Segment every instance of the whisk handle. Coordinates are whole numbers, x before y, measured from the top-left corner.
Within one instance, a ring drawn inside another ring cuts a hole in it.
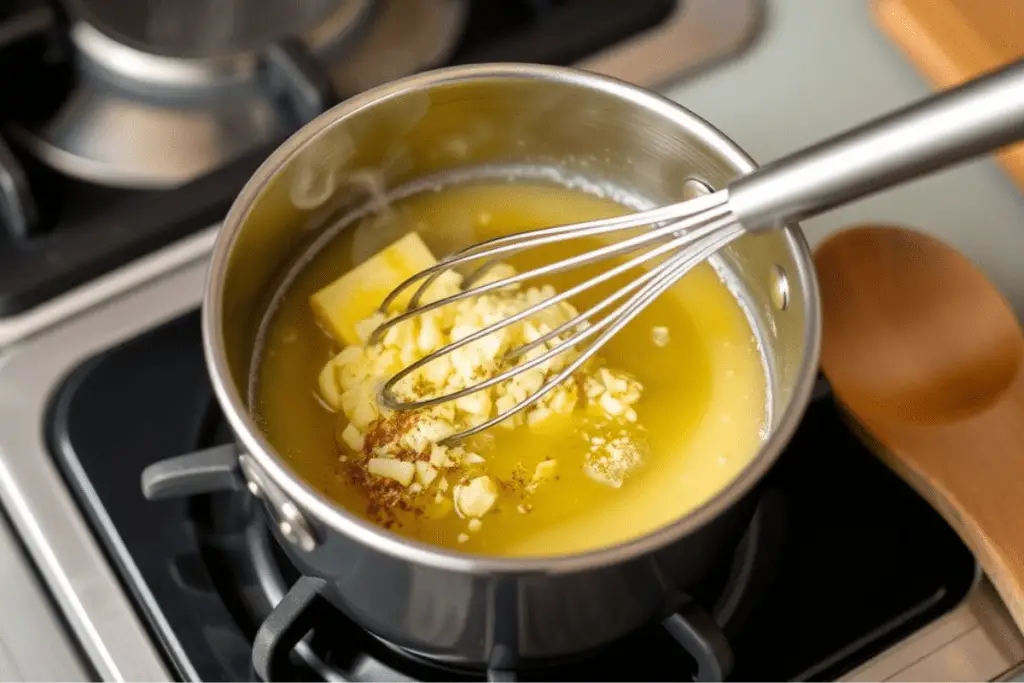
[[[1024,138],[1024,59],[950,90],[938,94],[767,165],[729,185],[729,207],[747,231],[768,230],[808,218],[867,195],[991,151]]]

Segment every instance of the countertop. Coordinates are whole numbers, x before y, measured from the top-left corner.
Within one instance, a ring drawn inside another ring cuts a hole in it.
[[[667,94],[712,122],[762,163],[929,93],[926,85],[897,50],[873,25],[866,0],[775,0],[768,3],[766,25],[756,44],[746,54],[701,76],[664,89]],[[922,229],[956,246],[981,265],[1012,302],[1019,315],[1024,318],[1024,200],[993,162],[985,159],[885,193],[803,224],[812,246],[842,226],[865,222],[894,222]],[[4,520],[0,521],[0,680],[79,679],[86,675],[58,620]]]
[[[0,681],[77,681],[88,680],[90,675],[57,612],[33,570],[6,519],[0,516]]]

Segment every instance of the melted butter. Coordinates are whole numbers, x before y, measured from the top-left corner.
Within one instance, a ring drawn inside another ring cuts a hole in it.
[[[588,477],[582,468],[588,447],[573,419],[541,432],[492,430],[496,446],[487,454],[486,473],[507,480],[518,467],[529,473],[544,459],[557,459],[557,477],[543,481],[529,498],[530,511],[524,515],[521,499],[513,492],[503,493],[494,509],[483,518],[480,530],[466,536],[466,521],[453,514],[437,519],[400,515],[402,524],[391,530],[401,535],[467,552],[506,556],[560,555],[594,549],[634,538],[678,519],[716,494],[743,470],[758,451],[765,414],[765,376],[757,345],[744,311],[710,265],[702,264],[647,308],[600,351],[609,366],[632,373],[645,387],[637,410],[650,449],[642,463],[617,490]],[[270,323],[256,393],[256,414],[269,440],[300,474],[330,498],[367,519],[365,495],[352,484],[336,440],[338,416],[326,410],[316,395],[317,374],[338,347],[317,327],[307,301],[311,294],[410,230],[418,231],[437,256],[499,234],[620,214],[625,210],[616,202],[547,184],[493,182],[461,185],[415,195],[343,232],[314,257],[293,281]],[[596,246],[578,241],[526,252],[507,260],[524,271]],[[540,280],[563,290],[610,267],[607,262]],[[619,278],[572,299],[582,311],[624,282]],[[652,329],[667,328],[669,343],[655,344]]]

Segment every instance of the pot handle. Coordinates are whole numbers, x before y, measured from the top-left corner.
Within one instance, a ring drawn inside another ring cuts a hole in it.
[[[195,495],[245,489],[245,482],[241,474],[238,447],[232,443],[170,458],[153,463],[144,469],[141,476],[142,495],[149,501],[188,497]]]
[[[304,639],[318,622],[324,623],[327,612],[332,609],[329,603],[322,597],[321,592],[326,583],[323,579],[304,576],[299,578],[263,622],[254,639],[252,654],[252,667],[257,679],[266,682],[283,680],[290,665],[290,655],[300,641]]]
[[[694,680],[699,682],[716,681],[724,681],[733,668],[733,654],[726,638],[720,628],[708,614],[691,598],[684,596],[676,611],[662,622],[665,629],[686,651],[696,661],[697,671]]]

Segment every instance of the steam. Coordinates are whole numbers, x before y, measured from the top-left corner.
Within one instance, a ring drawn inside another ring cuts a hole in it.
[[[255,49],[286,36],[305,34],[328,17],[330,13],[337,10],[339,0],[293,0],[289,2],[255,2],[251,0],[137,0],[144,17],[141,40],[156,48],[155,52],[184,57],[211,57]]]

